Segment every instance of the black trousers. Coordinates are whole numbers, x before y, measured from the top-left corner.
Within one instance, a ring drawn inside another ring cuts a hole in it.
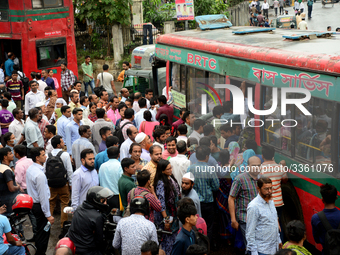
[[[201,211],[203,219],[206,221],[207,227],[207,235],[209,239],[211,244],[212,244],[213,240],[213,231],[214,213],[215,215],[214,208],[214,202],[208,203],[204,203],[202,202],[200,203],[201,207]]]
[[[44,228],[48,222],[41,208],[41,207],[40,203],[34,203],[32,210],[33,213],[36,219],[37,225],[37,231],[35,239],[35,243],[37,250],[35,254],[38,255],[45,255],[48,245],[48,243],[50,235],[50,229],[48,232],[44,231]]]
[[[268,18],[268,9],[263,9],[263,16],[265,16],[265,18]]]

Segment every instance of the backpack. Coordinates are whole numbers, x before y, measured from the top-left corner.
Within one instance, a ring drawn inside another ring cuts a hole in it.
[[[121,146],[121,145],[125,140],[125,138],[124,138],[122,129],[128,124],[132,124],[133,126],[133,123],[132,122],[129,122],[125,123],[121,128],[120,126],[120,122],[115,128],[115,132],[114,130],[113,136],[114,136],[118,137],[119,141],[119,145]]]
[[[67,178],[67,171],[60,157],[64,151],[60,151],[56,156],[54,156],[50,153],[48,154],[48,158],[46,164],[46,175],[48,182],[49,187],[56,188],[64,187],[67,183],[68,179]]]
[[[333,229],[331,225],[327,219],[325,214],[324,211],[321,211],[316,214],[318,215],[320,219],[322,224],[326,230],[325,241],[323,248],[323,254],[328,255],[339,255],[340,253],[340,224],[337,229]]]
[[[28,79],[25,75],[24,77],[22,76],[18,73],[19,77],[20,75],[20,80],[23,84],[24,88],[27,90],[29,86],[29,77]]]
[[[130,209],[130,205],[129,203],[124,212],[123,218],[124,217],[129,217],[131,214]],[[135,196],[134,191],[135,193],[135,189],[134,187],[131,191],[130,196],[130,204],[131,202]],[[150,192],[144,191],[139,195],[137,196],[143,196],[143,197]]]
[[[197,226],[193,226],[193,228],[192,228],[195,234],[196,239],[196,243],[194,243],[203,247],[205,247],[207,255],[208,254],[210,253],[210,242],[208,237],[199,231],[201,230],[195,227]]]

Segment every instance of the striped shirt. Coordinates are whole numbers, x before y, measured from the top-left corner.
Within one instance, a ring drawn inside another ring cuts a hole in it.
[[[262,163],[261,168],[261,175],[265,176],[271,179],[272,181],[272,185],[273,189],[272,196],[275,206],[276,207],[282,206],[284,205],[282,197],[281,182],[281,180],[287,178],[287,174],[284,170],[282,165],[278,164],[277,164],[273,161],[270,161]]]
[[[235,178],[230,191],[230,196],[236,198],[235,201],[235,206],[236,216],[237,220],[244,222],[246,222],[247,210],[248,205],[257,195],[257,180],[252,177],[248,172],[240,174]]]
[[[21,89],[23,88],[23,84],[20,80],[14,81],[11,78],[8,82],[7,80],[6,86],[9,93],[10,92],[12,97],[14,101],[17,101],[22,100]]]
[[[144,216],[152,222],[154,222],[154,211],[161,212],[162,210],[161,202],[147,189],[146,188],[137,186],[134,191],[134,197],[138,196],[139,195],[143,192],[147,192],[149,193],[145,194],[145,197],[148,201],[150,205],[150,209],[149,214]],[[127,196],[128,204],[130,204],[131,200],[131,191],[130,191]]]

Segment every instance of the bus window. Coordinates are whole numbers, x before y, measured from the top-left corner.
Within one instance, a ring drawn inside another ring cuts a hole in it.
[[[312,116],[306,116],[302,113],[300,109],[295,106],[295,120],[297,121],[297,125],[295,129],[295,138],[296,144],[295,151],[295,155],[304,159],[307,159],[312,162],[314,158],[307,158],[307,152],[310,147],[309,143],[312,137],[313,132],[314,128],[314,125]],[[308,102],[302,105],[312,113],[313,108],[313,104],[314,98],[313,98]]]
[[[286,115],[281,116],[281,101],[280,97],[278,97],[276,110],[272,114],[265,116],[264,131],[264,136],[263,141],[277,148],[289,155],[291,155],[291,143],[292,145],[291,134],[292,132],[291,127],[286,127],[293,124],[288,121],[284,122],[285,126],[281,126],[281,122],[286,119],[292,119],[293,115],[293,110],[291,105],[287,105],[286,111]],[[273,88],[269,87],[263,87],[264,91],[263,96],[264,94],[263,101],[263,109],[267,110],[272,108],[273,100]],[[278,87],[277,92],[280,96],[280,90]],[[287,98],[292,96],[288,92]]]
[[[180,70],[180,80],[181,92],[183,93],[187,92],[185,91],[186,87],[186,73],[185,66],[181,65]]]
[[[32,7],[35,8],[45,8],[58,7],[63,6],[63,0],[32,0]]]
[[[180,65],[176,63],[172,63],[171,77],[171,81],[172,89],[177,90],[175,91],[180,91]]]
[[[0,0],[0,8],[3,9],[8,9],[9,7],[8,0]]]
[[[208,85],[214,88],[215,84],[225,84],[225,77],[218,74],[209,72],[211,73],[209,73]],[[217,97],[214,95],[213,97],[209,97],[208,102],[208,106],[209,112],[212,112],[214,107],[221,104]],[[217,88],[215,89],[218,95],[222,102],[222,104],[225,98],[225,89],[217,89]],[[213,92],[210,93],[214,94]]]
[[[330,140],[331,132],[332,120],[330,116],[332,116],[332,102],[326,100],[320,99],[314,99],[313,116],[313,120],[315,124],[315,128],[312,132],[312,137],[308,144],[312,146],[310,146],[307,151],[307,158],[313,158],[313,162],[317,164],[331,164],[331,138]]]
[[[51,67],[60,66],[61,62],[63,61],[67,61],[66,50],[66,38],[57,38],[59,39],[47,40],[37,41],[37,52],[38,68],[46,68]]]

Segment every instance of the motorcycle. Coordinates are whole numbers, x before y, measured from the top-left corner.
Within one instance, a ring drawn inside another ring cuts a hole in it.
[[[26,194],[20,194],[14,199],[12,208],[13,212],[8,216],[7,217],[10,223],[11,229],[11,233],[15,240],[16,241],[21,241],[25,240],[23,235],[17,231],[17,227],[22,224],[26,221],[25,216],[29,214],[33,206],[33,198]],[[35,250],[34,251],[34,255],[37,249],[33,244],[29,243],[22,243],[22,245],[25,249],[25,254],[28,255],[32,255],[31,251]],[[7,238],[5,234],[3,234],[2,239],[3,237],[4,244],[9,244]]]

